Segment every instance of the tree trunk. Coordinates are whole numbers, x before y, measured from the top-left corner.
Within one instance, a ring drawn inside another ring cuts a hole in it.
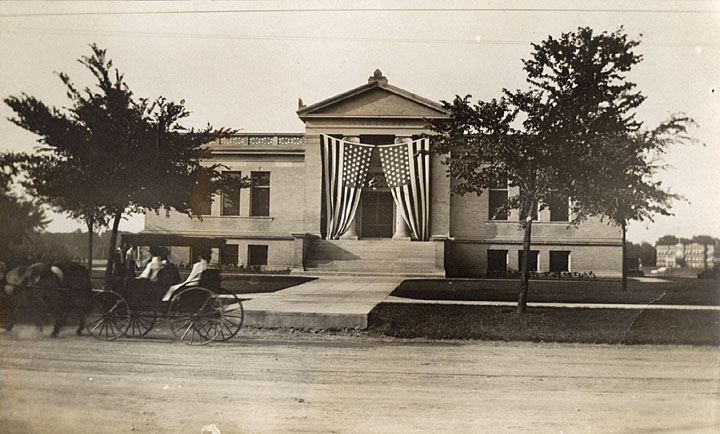
[[[94,235],[93,231],[94,229],[92,220],[87,220],[86,222],[88,229],[88,257],[87,262],[88,272],[90,276],[92,276],[93,256],[93,241]]]
[[[527,310],[527,299],[529,287],[529,261],[531,241],[532,217],[532,204],[530,204],[528,209],[524,232],[523,245],[523,255],[521,267],[521,288],[518,299],[517,314],[524,314]]]
[[[627,268],[626,245],[626,223],[622,221],[621,225],[622,233],[622,258],[621,275],[621,279],[622,283],[621,286],[623,291],[627,291]]]
[[[105,289],[107,290],[112,288],[113,271],[114,265],[115,251],[117,240],[119,226],[122,215],[122,210],[116,212],[113,223],[110,242],[108,253],[108,258],[105,273]]]

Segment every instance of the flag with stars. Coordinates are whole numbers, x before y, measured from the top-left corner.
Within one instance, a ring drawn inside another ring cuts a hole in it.
[[[380,156],[384,174],[398,210],[412,232],[414,239],[424,241],[429,240],[429,167],[430,159],[428,138],[395,145],[379,146]]]
[[[355,215],[369,167],[371,154],[374,146],[348,142],[325,135],[321,135],[322,141],[323,165],[323,174],[326,216],[326,239],[337,239],[347,231]]]

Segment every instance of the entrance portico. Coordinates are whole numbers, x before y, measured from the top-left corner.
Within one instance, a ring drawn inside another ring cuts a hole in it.
[[[379,147],[388,145],[409,143],[430,132],[427,126],[427,119],[447,117],[447,113],[439,104],[391,85],[378,69],[368,80],[367,84],[309,106],[304,106],[301,101],[297,114],[306,126],[304,142],[305,158],[304,230],[306,234],[322,239],[328,239],[326,231],[328,225],[326,192],[323,177],[328,176],[323,165],[321,136],[329,136],[347,143],[373,146],[366,178],[359,191],[359,200],[352,220],[338,239],[350,241],[354,240],[385,239],[389,242],[416,240],[411,229],[391,194],[380,159]],[[428,203],[428,219],[423,223],[427,225],[425,236],[428,241],[412,241],[418,243],[443,244],[449,233],[449,180],[446,176],[446,168],[440,165],[438,156],[429,156],[427,169]],[[436,273],[436,263],[430,263],[428,273]],[[440,261],[440,269],[445,269]]]
[[[305,201],[304,218],[305,232],[322,238],[325,223],[323,215],[323,166],[321,154],[321,135],[327,135],[351,143],[360,143],[368,145],[388,145],[406,143],[430,132],[427,126],[427,119],[447,117],[447,114],[440,104],[388,84],[388,80],[378,69],[368,80],[367,84],[309,106],[300,104],[297,114],[305,124]],[[431,156],[430,161],[430,223],[429,232],[431,237],[446,237],[449,232],[449,180],[446,176],[446,168],[440,165],[439,157]],[[368,181],[375,185],[365,185],[363,192],[381,188],[376,183],[382,179],[382,171],[375,149],[371,160]],[[393,234],[403,238],[409,238],[408,226],[393,212],[395,223]],[[354,223],[348,231],[347,237],[361,237],[362,227],[358,227],[358,210]]]

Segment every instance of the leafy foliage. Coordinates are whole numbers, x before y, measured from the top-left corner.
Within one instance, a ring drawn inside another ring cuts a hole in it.
[[[38,154],[25,165],[30,175],[28,183],[29,189],[55,207],[87,222],[90,229],[94,226],[105,226],[112,219],[112,237],[110,249],[114,249],[119,223],[124,214],[147,210],[177,210],[191,214],[205,198],[231,184],[235,187],[247,187],[247,179],[236,180],[222,177],[219,164],[203,165],[199,160],[209,155],[205,145],[234,132],[227,129],[214,129],[211,125],[199,130],[183,128],[180,122],[189,116],[183,101],[175,103],[160,97],[152,101],[135,96],[104,50],[92,44],[90,56],[84,56],[78,61],[94,75],[96,87],[79,90],[63,72],[58,74],[65,86],[70,108],[63,110],[50,107],[33,97],[23,94],[19,97],[10,96],[4,100],[18,116],[10,120],[17,125],[38,135],[41,146]],[[109,260],[108,275],[112,264]]]
[[[507,178],[510,186],[518,189],[507,199],[506,208],[524,208],[539,201],[543,207],[560,197],[578,197],[585,190],[578,188],[581,181],[593,177],[606,156],[601,152],[610,138],[637,131],[640,125],[631,113],[645,98],[635,90],[635,84],[627,81],[625,75],[642,57],[631,51],[639,42],[629,40],[620,28],[616,33],[595,35],[590,28],[581,28],[575,33],[564,33],[559,40],[551,36],[540,44],[534,44],[531,58],[523,62],[531,89],[526,91],[504,89],[502,99],[470,104],[470,96],[456,97],[452,103],[444,102],[444,106],[451,114],[450,118],[430,122],[436,135],[434,142],[436,152],[450,156],[446,160],[452,175],[460,181],[452,187],[455,194],[475,193],[482,194],[499,177]],[[577,222],[588,215],[577,205],[573,215]]]
[[[0,261],[9,262],[8,252],[11,245],[19,243],[30,234],[45,227],[48,222],[44,212],[36,201],[24,199],[17,193],[13,191],[14,179],[18,174],[20,163],[26,160],[26,155],[10,153],[1,153],[0,159]]]
[[[663,212],[675,197],[647,179],[659,168],[647,160],[648,155],[661,153],[674,139],[685,134],[690,120],[685,117],[676,117],[649,132],[641,131],[642,125],[635,117],[635,111],[645,98],[627,78],[627,74],[643,57],[633,51],[640,42],[629,39],[622,28],[612,33],[595,34],[591,28],[586,27],[562,35],[557,39],[551,36],[534,46],[530,58],[523,61],[529,90],[504,90],[501,99],[472,104],[469,96],[456,96],[452,102],[442,102],[451,115],[446,119],[432,120],[434,150],[444,156],[450,173],[457,181],[453,186],[453,193],[462,194],[473,192],[480,195],[499,178],[506,178],[511,189],[503,209],[520,209],[524,228],[524,259],[529,256],[533,210],[539,203],[540,209],[565,197],[572,197],[572,220],[577,224],[589,215],[603,213],[618,222],[634,218],[644,218],[656,212]],[[525,311],[529,273],[524,260],[518,311]]]
[[[627,242],[627,246],[628,258],[639,258],[643,266],[655,266],[656,264],[657,255],[655,247],[645,241],[640,244],[635,244],[631,242]]]

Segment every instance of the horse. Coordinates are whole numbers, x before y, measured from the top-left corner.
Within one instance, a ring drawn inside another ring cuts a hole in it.
[[[17,267],[5,273],[2,266],[0,269],[3,291],[0,291],[7,304],[6,311],[8,318],[8,323],[5,328],[10,331],[13,327],[18,315],[19,309],[23,305],[33,311],[38,326],[42,325],[41,313],[37,310],[48,308],[55,319],[55,324],[50,336],[54,338],[58,337],[60,328],[64,325],[67,313],[74,307],[79,307],[80,319],[76,334],[81,335],[85,325],[85,317],[91,305],[92,291],[89,274],[83,266],[68,262],[63,262],[54,264],[38,263],[27,266]]]

